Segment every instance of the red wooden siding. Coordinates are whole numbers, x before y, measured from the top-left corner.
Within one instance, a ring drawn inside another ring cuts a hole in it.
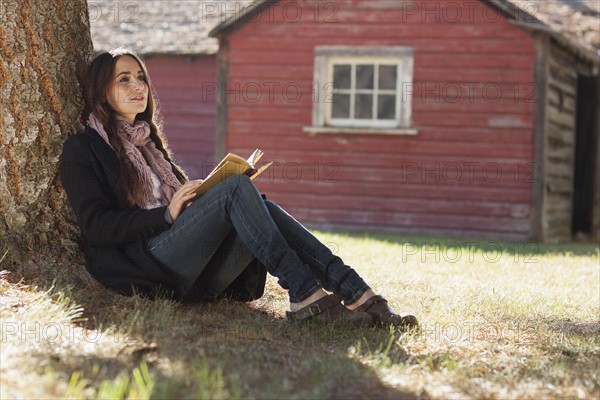
[[[153,56],[145,60],[159,99],[163,120],[163,128],[176,160],[192,178],[204,177],[214,164],[215,143],[216,109],[216,96],[203,93],[203,88],[214,85],[216,78],[216,56],[207,56],[195,58],[183,56]]]
[[[264,150],[266,159],[277,162],[257,184],[263,191],[302,221],[313,226],[355,229],[503,237],[513,239],[525,239],[530,231],[531,193],[534,178],[532,138],[536,92],[534,85],[535,42],[530,36],[481,4],[474,8],[471,2],[442,1],[414,1],[416,14],[388,6],[394,2],[370,0],[306,1],[286,0],[278,3],[275,8],[229,32],[229,71],[227,89],[239,91],[227,96],[228,113],[226,149],[247,155],[257,146]],[[414,48],[414,75],[413,122],[418,131],[417,136],[403,136],[342,134],[310,136],[301,129],[312,124],[314,48],[322,45],[377,46],[410,46]],[[445,6],[462,7],[463,16],[460,21],[442,11]],[[297,20],[295,10],[302,6],[302,17]],[[287,96],[281,92],[287,83],[289,90]],[[322,6],[317,16],[315,2]]]

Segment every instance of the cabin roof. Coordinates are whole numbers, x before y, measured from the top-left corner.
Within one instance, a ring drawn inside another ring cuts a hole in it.
[[[144,55],[163,54],[190,55],[204,55],[215,54],[218,50],[218,41],[208,35],[211,29],[228,18],[241,13],[252,0],[148,0],[137,2],[106,0],[90,0],[88,4],[91,31],[94,49],[100,51],[120,46],[124,46]]]
[[[530,30],[545,31],[551,34],[573,49],[580,55],[586,58],[597,61],[600,56],[600,2],[592,0],[480,0],[498,9],[514,24]],[[260,9],[274,4],[279,0],[255,0],[246,5],[241,12],[223,19],[210,30],[209,36],[216,37],[231,27],[240,23],[256,14]]]

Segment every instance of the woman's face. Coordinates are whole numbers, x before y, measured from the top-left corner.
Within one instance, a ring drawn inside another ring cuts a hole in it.
[[[112,82],[108,89],[107,98],[109,104],[115,112],[132,123],[133,123],[137,114],[144,112],[147,106],[149,88],[143,70],[134,58],[128,55],[119,57],[116,63]]]

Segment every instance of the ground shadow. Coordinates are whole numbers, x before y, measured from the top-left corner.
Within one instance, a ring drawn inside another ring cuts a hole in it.
[[[600,339],[600,320],[596,321],[575,321],[568,319],[545,318],[543,319],[538,319],[534,320],[536,324],[538,323],[542,323],[548,326],[550,330],[557,333],[561,336],[572,337],[576,336],[588,339]]]
[[[424,395],[398,389],[381,380],[375,369],[349,354],[350,349],[366,337],[374,352],[389,340],[389,331],[366,328],[351,331],[341,327],[330,327],[318,324],[293,325],[283,317],[251,304],[228,301],[220,301],[215,303],[189,304],[176,304],[174,308],[175,317],[168,329],[149,329],[143,324],[133,331],[134,342],[116,357],[103,357],[97,354],[61,356],[44,353],[35,353],[27,356],[38,360],[40,365],[49,365],[67,379],[74,371],[82,371],[82,376],[99,381],[114,379],[119,373],[137,368],[142,360],[149,365],[158,388],[153,398],[159,398],[166,387],[179,398],[192,398],[199,382],[193,382],[193,371],[204,363],[215,371],[222,371],[224,382],[237,382],[241,398],[343,398],[418,399]],[[36,285],[40,291],[52,289],[56,294],[63,287],[71,300],[84,309],[84,318],[78,325],[89,330],[109,326],[120,326],[123,315],[136,312],[137,307],[145,308],[162,301],[122,296],[102,287],[84,275],[79,275],[71,281],[62,276],[58,282],[50,276],[39,276],[32,280],[10,273],[10,281]],[[398,343],[385,355],[393,363],[404,363],[406,356]],[[165,374],[158,366],[166,361],[179,367],[180,373]],[[182,322],[178,324],[177,315],[182,315]],[[192,325],[189,318],[192,313],[195,317]]]

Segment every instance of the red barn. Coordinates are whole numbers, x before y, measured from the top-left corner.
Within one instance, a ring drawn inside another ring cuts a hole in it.
[[[217,96],[217,156],[228,150],[243,155],[258,147],[275,163],[259,182],[261,189],[303,221],[317,227],[549,241],[570,239],[574,231],[591,233],[600,226],[598,199],[598,75],[598,9],[583,1],[566,5],[558,0],[527,2],[500,0],[455,1],[343,0],[258,0],[219,24],[210,34],[219,38],[218,81],[203,88],[205,94]]]
[[[148,67],[159,98],[163,119],[163,127],[177,160],[192,177],[204,177],[214,164],[215,150],[216,106],[215,96],[203,93],[203,87],[216,81],[216,54],[218,47],[218,41],[208,37],[209,30],[229,16],[238,15],[249,0],[192,0],[158,1],[150,0],[142,2],[103,0],[88,1],[89,14],[94,50],[99,51],[119,46],[130,48],[143,57]]]

